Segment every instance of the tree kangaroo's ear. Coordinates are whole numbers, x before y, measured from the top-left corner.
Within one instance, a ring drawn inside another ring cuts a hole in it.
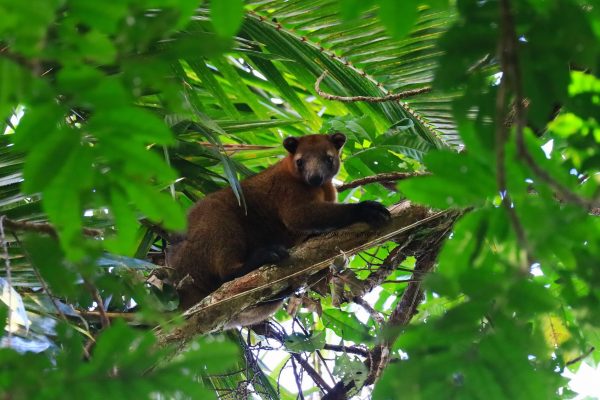
[[[346,141],[346,137],[343,133],[337,132],[329,135],[330,139],[333,143],[336,149],[339,150],[342,148]]]
[[[289,153],[294,154],[298,146],[299,140],[298,138],[294,137],[286,137],[288,138],[284,139],[283,144],[284,147]]]

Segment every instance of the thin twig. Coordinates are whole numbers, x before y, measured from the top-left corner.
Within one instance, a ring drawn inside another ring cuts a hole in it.
[[[292,354],[292,356],[296,362],[298,362],[305,371],[315,383],[320,388],[322,392],[326,393],[332,389],[319,374],[307,361],[302,358],[300,354]]]
[[[576,363],[586,358],[594,351],[595,351],[595,347],[592,346],[587,352],[573,359],[566,362],[564,366],[568,366]]]
[[[381,265],[376,270],[369,274],[367,278],[363,280],[363,287],[361,292],[359,293],[354,292],[355,295],[361,297],[370,292],[376,287],[382,284],[386,279],[390,275],[399,268],[399,264],[403,262],[406,258],[406,255],[402,253],[403,248],[407,245],[411,243],[412,240],[410,236],[409,236],[403,245],[400,245],[394,248],[388,255]]]
[[[97,304],[97,308],[100,316],[100,320],[103,328],[110,327],[111,323],[104,306],[103,301],[96,287],[91,284],[87,279],[84,279],[84,285],[88,290],[91,293],[92,297]]]
[[[513,17],[511,12],[509,0],[502,0],[501,4],[502,10],[502,40],[503,44],[502,61],[504,74],[507,74],[516,98],[514,104],[516,127],[516,141],[518,154],[539,178],[547,184],[559,195],[562,200],[576,204],[588,210],[598,206],[600,202],[587,199],[581,197],[553,178],[551,174],[539,166],[529,152],[525,143],[524,136],[524,128],[526,125],[526,101],[523,93],[522,82],[517,51],[518,43],[515,31]]]
[[[319,350],[316,350],[315,352],[317,356],[323,364],[330,377],[332,381],[336,381],[335,380],[331,371],[324,358]],[[309,335],[308,331],[299,320],[295,317],[294,319],[298,324],[305,335]],[[328,387],[328,391],[332,389]]]
[[[295,357],[292,357],[291,360],[293,371],[298,390],[298,398],[302,400],[304,400],[303,389],[302,391],[301,375],[298,371],[296,366]]]
[[[325,394],[332,390],[331,388],[319,373],[304,359],[298,354],[291,354],[292,363],[295,359],[300,364],[315,383],[321,390]],[[255,332],[267,338],[272,339],[282,344],[283,344],[285,336],[285,332],[279,332],[271,328],[269,323],[269,325],[261,330],[257,330],[257,327],[254,328]],[[329,374],[330,378],[334,381],[333,376],[320,352],[316,351],[317,355],[323,363]],[[298,325],[303,332],[308,335],[308,332],[300,322],[295,317],[294,323]],[[342,346],[330,345],[336,348],[336,351],[344,351],[339,348]],[[328,345],[325,345],[326,350]],[[351,350],[347,352],[352,352],[352,348]]]
[[[432,90],[431,87],[426,87],[410,90],[395,94],[389,94],[381,97],[365,96],[343,96],[333,95],[322,91],[320,87],[323,80],[327,75],[329,71],[325,70],[316,81],[314,88],[318,95],[328,100],[333,100],[343,102],[361,102],[378,103],[398,100],[424,93],[428,93]]]
[[[367,358],[369,355],[369,350],[354,346],[349,346],[329,344],[325,344],[324,349],[336,352],[340,352],[358,355]]]
[[[55,297],[50,290],[47,284],[41,275],[37,267],[33,263],[28,251],[25,249],[16,233],[13,232],[13,236],[21,249],[22,249],[25,256],[31,266],[36,277],[42,286],[43,290],[49,297],[52,303],[58,314],[62,320],[67,321],[67,318],[60,308]]]
[[[403,293],[401,298],[388,320],[384,329],[388,329],[389,335],[384,338],[382,343],[378,345],[367,353],[367,359],[365,362],[369,369],[369,375],[364,383],[365,386],[372,384],[380,377],[384,369],[390,361],[391,357],[391,346],[400,333],[399,327],[406,325],[417,311],[417,307],[423,299],[423,293],[420,281],[409,284]],[[448,220],[448,224],[443,231],[438,233],[432,240],[427,242],[427,252],[417,257],[414,275],[422,276],[432,270],[442,242],[452,227],[452,222],[458,215]],[[328,394],[323,397],[323,400],[331,400],[346,399],[349,390],[356,387],[354,381],[346,384],[342,381],[337,383]],[[398,251],[397,257],[405,257],[403,251]]]
[[[18,64],[23,67],[32,71],[35,71],[35,63],[27,58],[19,54],[10,51],[9,46],[4,46],[6,47],[0,48],[0,57],[8,59]]]
[[[134,321],[137,317],[136,313],[130,312],[131,313],[123,312],[110,312],[94,311],[76,310],[77,314],[78,314],[82,317],[93,317],[101,319],[105,317],[110,320],[115,320],[113,319],[121,318],[128,321]]]
[[[223,149],[226,151],[233,152],[255,150],[271,150],[276,148],[276,146],[260,145],[256,145],[240,143],[228,144],[225,143],[220,145],[216,145],[216,144],[204,141],[196,142],[204,147]]]
[[[391,346],[400,333],[398,327],[406,326],[417,312],[417,308],[423,299],[422,281],[416,278],[414,282],[409,283],[402,295],[400,300],[391,314],[386,324],[386,329],[393,333],[383,339],[381,344],[371,351],[372,361],[370,367],[370,372],[365,384],[371,384],[378,380],[390,359]],[[418,257],[415,267],[415,273],[412,275],[422,276],[433,269],[442,242],[451,228],[449,225],[444,233],[438,236],[430,246],[427,252]]]
[[[360,305],[363,309],[369,313],[372,318],[376,321],[379,326],[383,325],[384,321],[384,319],[380,313],[376,310],[365,300],[361,297],[354,297],[352,300],[355,304]]]
[[[277,378],[277,393],[280,398],[281,396],[281,386],[280,382],[281,380],[281,376],[288,363],[291,362],[292,358],[291,355],[284,363],[279,371]]]
[[[403,280],[387,280],[382,282],[382,284],[403,284],[408,283],[419,282],[422,280],[420,279],[405,279]]]
[[[507,83],[508,76],[507,72],[510,68],[509,64],[513,53],[511,46],[515,45],[510,40],[512,21],[508,4],[508,0],[502,0],[502,22],[501,20],[502,31],[499,46],[500,57],[502,69],[504,73],[502,77],[496,98],[496,126],[495,139],[496,161],[496,179],[498,189],[502,198],[502,205],[507,213],[516,235],[519,246],[525,252],[526,262],[521,266],[524,271],[528,269],[528,265],[534,264],[530,246],[527,240],[524,229],[519,219],[507,187],[505,159],[505,145],[508,135],[508,129],[505,123],[507,113],[506,109]],[[517,115],[517,127],[524,122],[520,119],[522,115]]]
[[[166,145],[162,145],[164,158],[169,168],[171,168],[171,161],[169,153]],[[175,185],[173,180],[169,185],[170,195],[171,193],[171,197],[174,201],[176,200]]]
[[[373,264],[373,259],[379,261],[379,262],[383,262],[385,260],[377,256],[376,254],[378,250],[377,248],[374,252],[373,250],[373,254],[372,254],[367,251],[363,252],[370,257],[371,257],[371,261],[367,263],[371,265]]]
[[[19,231],[34,232],[41,233],[49,235],[53,237],[58,237],[57,232],[54,226],[48,223],[35,223],[24,221],[16,221],[2,216],[6,228],[14,232]],[[103,236],[104,233],[100,230],[91,228],[83,228],[82,231],[84,235],[94,237],[98,237]]]
[[[425,173],[409,172],[408,173],[402,172],[393,172],[391,173],[383,173],[365,177],[354,180],[340,185],[336,187],[337,191],[340,192],[351,189],[368,184],[375,183],[391,183],[397,181],[403,180],[408,178],[418,176],[429,175]]]

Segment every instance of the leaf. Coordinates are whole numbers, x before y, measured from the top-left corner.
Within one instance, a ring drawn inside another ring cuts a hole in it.
[[[122,182],[122,186],[125,190],[131,202],[150,219],[154,222],[162,224],[166,229],[179,230],[183,230],[186,224],[186,219],[184,214],[180,207],[171,197],[164,193],[157,192],[146,185],[138,185],[128,182]]]
[[[438,57],[436,46],[437,39],[454,21],[452,8],[447,5],[436,11],[423,9],[419,15],[414,35],[404,41],[389,37],[375,13],[364,14],[358,21],[345,22],[339,18],[339,4],[334,1],[319,1],[317,6],[321,12],[313,12],[316,3],[299,1],[287,2],[268,1],[259,3],[255,10],[262,18],[276,18],[284,27],[300,31],[307,38],[306,42],[298,43],[296,38],[287,36],[285,29],[279,31],[264,23],[260,25],[248,17],[242,31],[250,33],[255,40],[264,44],[269,51],[295,60],[295,63],[285,64],[286,69],[306,88],[312,88],[316,79],[325,68],[334,79],[325,79],[323,88],[337,94],[382,96],[382,92],[364,77],[330,58],[329,50],[343,57],[342,62],[348,62],[364,71],[389,90],[417,87],[432,80]],[[441,141],[430,132],[432,128],[449,140],[459,143],[451,116],[450,99],[437,94],[421,102],[418,95],[407,104],[394,102],[378,104],[361,105],[356,103],[345,104],[342,110],[333,113],[338,115],[348,109],[354,115],[368,114],[373,117],[380,130],[405,117],[414,118],[406,109],[416,110],[418,115],[425,115],[429,123],[426,127],[424,122],[415,119],[415,133],[439,147]],[[327,102],[328,110],[340,105]],[[367,3],[362,0],[356,10]],[[319,44],[323,44],[325,50],[319,49]],[[391,18],[400,18],[395,14]]]
[[[168,41],[156,51],[155,55],[161,59],[173,62],[183,59],[190,59],[201,56],[204,57],[211,57],[219,55],[228,50],[232,47],[233,41],[228,37],[223,37],[211,32],[197,31],[192,33],[185,31],[178,33],[172,41]]]
[[[190,60],[189,63],[196,75],[201,79],[204,86],[218,99],[219,103],[227,113],[229,115],[233,117],[240,117],[240,115],[235,107],[221,86],[213,75],[213,73],[205,63],[205,59],[200,59],[198,60]]]
[[[373,5],[374,1],[372,0],[341,0],[340,3],[342,19],[351,20],[358,18],[361,13]]]
[[[117,31],[119,22],[125,17],[128,10],[127,3],[123,2],[119,2],[103,5],[92,2],[74,2],[70,8],[70,13],[72,17],[86,24],[90,27],[96,28],[103,32],[110,33],[114,33]]]
[[[549,290],[540,284],[539,283],[526,280],[522,280],[512,285],[508,295],[510,300],[508,306],[513,308],[524,315],[530,314],[531,316],[547,311],[551,311],[557,307],[556,301]]]
[[[62,2],[59,0],[50,0],[46,2],[38,4],[21,4],[17,5],[4,3],[2,12],[5,16],[4,21],[0,25],[0,35],[11,42],[11,49],[27,57],[34,57],[40,55],[43,47],[38,44],[42,42],[48,33],[48,27],[54,19]]]
[[[191,366],[196,365],[206,365],[208,373],[214,374],[223,372],[232,366],[233,361],[240,356],[240,348],[233,342],[225,339],[221,334],[213,337],[202,337],[190,343],[188,353],[183,361]]]
[[[428,154],[425,159],[425,163],[434,175],[430,176],[416,177],[403,181],[398,184],[401,191],[408,197],[416,202],[430,205],[437,208],[446,208],[458,206],[464,206],[481,205],[492,199],[496,194],[495,178],[492,171],[488,167],[469,155],[463,153],[459,154],[447,151],[436,151]],[[470,182],[476,182],[475,186]]]
[[[336,358],[333,373],[336,377],[340,378],[345,385],[353,383],[354,391],[350,391],[348,394],[349,397],[353,396],[360,388],[362,388],[369,374],[367,366],[357,357],[353,356],[352,359],[346,352],[340,356]]]
[[[283,127],[300,123],[302,120],[298,119],[284,120],[273,119],[269,120],[244,121],[234,120],[224,120],[218,121],[218,125],[228,134],[240,132],[259,131],[263,131],[269,128]]]
[[[301,333],[295,333],[288,335],[284,338],[284,345],[287,350],[294,353],[313,352],[324,348],[326,339],[325,330],[315,331],[308,335]]]
[[[103,137],[96,147],[109,161],[116,170],[123,170],[123,177],[127,177],[135,179],[137,185],[146,185],[148,180],[152,178],[158,178],[158,183],[165,186],[176,179],[176,174],[166,163],[160,155],[156,152],[148,149],[141,143],[129,143],[116,136],[112,135],[111,136]]]
[[[105,247],[110,251],[131,255],[135,252],[136,238],[139,225],[135,215],[128,202],[126,196],[120,188],[115,187],[110,190],[111,211],[115,219],[117,230],[117,237],[105,240]]]
[[[63,173],[67,174],[75,171],[66,171],[64,162],[57,162],[57,160],[71,160],[72,163],[78,160],[76,154],[80,149],[78,133],[68,129],[60,129],[58,130],[47,130],[49,137],[45,140],[38,142],[38,145],[31,149],[27,157],[23,173],[25,181],[23,184],[23,190],[27,193],[33,193],[41,191],[45,189]],[[75,172],[80,171],[76,168]]]
[[[83,58],[92,60],[104,64],[109,64],[113,63],[117,55],[117,49],[109,37],[105,34],[96,30],[92,30],[80,36],[77,42],[79,55]]]
[[[92,184],[91,150],[85,147],[77,146],[63,162],[61,172],[53,179],[53,184],[44,188],[43,195],[43,207],[49,218],[57,229],[61,237],[61,244],[66,252],[67,257],[74,261],[82,259],[86,254],[81,244],[82,240],[81,229],[83,225],[81,207],[82,200],[81,196],[83,191],[90,188]]]
[[[244,14],[244,2],[241,0],[218,0],[210,2],[210,12],[212,25],[215,31],[221,36],[225,38],[228,38],[236,34],[241,26]]]
[[[360,143],[365,139],[371,141],[375,140],[376,134],[376,128],[372,119],[369,115],[365,115],[358,117],[356,117],[351,114],[348,114],[342,117],[336,117],[325,120],[321,128],[321,132],[328,133],[340,132],[345,133],[348,137],[353,139]]]
[[[64,255],[57,243],[54,239],[37,235],[29,235],[25,237],[24,244],[26,250],[31,260],[32,265],[37,268],[41,276],[55,295],[70,298],[76,297],[77,291],[77,283],[80,277],[63,261]]]
[[[215,123],[204,116],[200,115],[201,121],[202,123],[206,124],[209,129],[201,129],[202,132],[211,144],[216,145],[220,150],[216,153],[222,162],[224,171],[228,181],[241,207],[246,208],[246,203],[244,198],[242,189],[236,174],[235,167],[231,161],[230,158],[223,154],[223,150],[221,142],[219,138],[215,133],[224,133],[224,131]]]
[[[329,309],[324,311],[321,317],[325,326],[334,331],[337,335],[345,340],[349,340],[358,343],[364,343],[371,340],[368,327],[360,322],[355,315],[336,309]]]
[[[563,343],[567,342],[572,336],[562,320],[555,315],[550,314],[542,317],[541,321],[544,338],[546,342],[549,347],[554,348],[560,347]]]
[[[115,108],[108,110],[103,110],[103,112],[90,118],[89,125],[90,129],[97,135],[100,140],[105,139],[111,136],[115,139],[122,139],[125,135],[132,140],[147,144],[151,143],[162,144],[170,144],[174,143],[172,134],[164,123],[154,114],[142,109],[133,107],[128,107],[124,108]]]
[[[377,0],[379,7],[379,17],[385,26],[388,32],[396,39],[400,39],[407,35],[417,20],[418,14],[416,1],[412,0]]]
[[[21,66],[11,60],[4,58],[0,58],[0,118],[7,118],[19,102],[23,95],[29,88],[31,81]]]
[[[84,370],[86,374],[92,374],[105,372],[108,373],[114,368],[118,367],[123,369],[122,373],[133,367],[140,372],[149,367],[157,360],[157,354],[150,352],[152,346],[156,339],[147,333],[137,332],[130,328],[122,321],[115,321],[108,329],[104,330],[97,340],[93,358],[89,367]]]
[[[287,81],[283,75],[272,61],[255,57],[251,57],[251,59],[257,67],[264,75],[269,77],[269,80],[276,86],[279,91],[301,116],[315,128],[318,126],[317,118],[315,113],[307,107],[291,85]]]

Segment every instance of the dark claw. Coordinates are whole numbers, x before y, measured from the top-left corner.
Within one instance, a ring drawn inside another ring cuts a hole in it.
[[[254,251],[247,259],[245,264],[246,268],[256,268],[266,264],[274,264],[279,262],[289,257],[289,253],[285,247],[278,245],[273,245],[261,248]]]
[[[279,245],[275,245],[271,247],[271,250],[276,253],[279,258],[279,261],[281,261],[288,258],[289,256],[289,254],[288,249],[287,249],[283,246]]]
[[[380,203],[373,201],[365,201],[358,204],[359,208],[360,217],[361,221],[365,222],[374,227],[380,227],[388,223],[391,219],[391,215],[387,208]]]

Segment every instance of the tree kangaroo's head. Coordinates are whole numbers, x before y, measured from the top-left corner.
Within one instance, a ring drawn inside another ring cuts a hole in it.
[[[329,135],[321,134],[311,135],[300,137],[288,137],[283,142],[284,147],[289,153],[290,169],[295,176],[301,179],[310,186],[318,187],[329,181],[336,175],[339,170],[340,164],[340,151],[346,140],[345,134],[339,133],[334,133]]]

